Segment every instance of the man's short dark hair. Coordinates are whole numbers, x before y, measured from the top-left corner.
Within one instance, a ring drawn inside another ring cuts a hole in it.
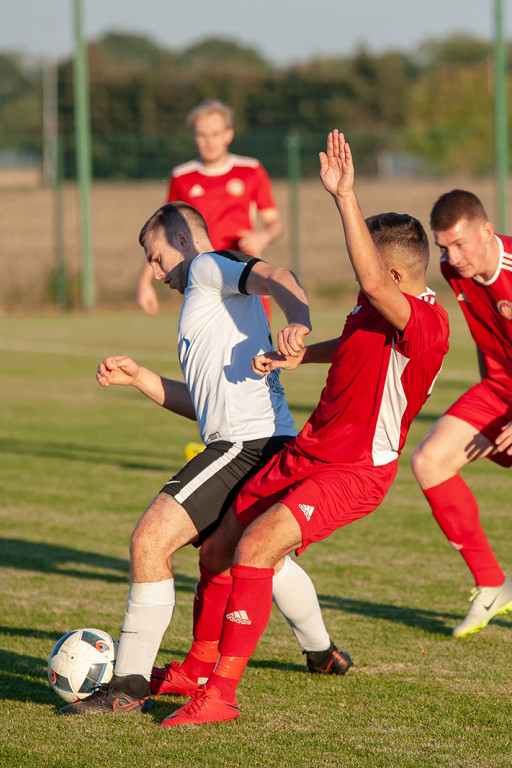
[[[387,212],[368,217],[366,223],[375,246],[388,265],[392,266],[391,262],[396,259],[413,275],[420,275],[425,273],[429,260],[429,246],[428,237],[420,221],[414,217],[407,214],[400,214],[393,212]]]
[[[144,247],[145,238],[150,234],[161,228],[164,230],[168,242],[172,243],[178,230],[184,227],[193,233],[198,231],[208,237],[208,230],[206,222],[201,213],[191,205],[180,201],[176,201],[164,205],[155,212],[147,221],[142,228],[139,235],[139,243]]]
[[[469,220],[480,219],[484,221],[488,220],[487,214],[481,200],[474,194],[468,191],[455,189],[440,196],[433,207],[430,216],[430,225],[432,230],[441,232],[449,229],[463,219]]]

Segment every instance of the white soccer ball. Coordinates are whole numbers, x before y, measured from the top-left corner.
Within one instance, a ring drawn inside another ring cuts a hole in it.
[[[74,702],[88,697],[94,693],[101,684],[108,683],[113,675],[118,643],[105,631],[92,628],[83,628],[72,631],[61,637],[54,647],[50,655],[48,663],[48,677],[50,684],[56,693],[67,702]]]

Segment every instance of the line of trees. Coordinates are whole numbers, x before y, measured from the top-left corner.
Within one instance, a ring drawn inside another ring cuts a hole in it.
[[[376,172],[383,157],[416,157],[416,169],[428,173],[465,172],[478,175],[491,171],[493,159],[493,78],[492,45],[470,36],[450,37],[440,41],[427,41],[412,53],[392,51],[377,56],[362,48],[350,57],[316,59],[301,65],[279,68],[270,65],[257,50],[220,38],[207,39],[180,52],[164,49],[145,37],[111,33],[88,45],[93,146],[98,176],[142,176],[152,164],[128,162],[130,154],[140,158],[152,153],[178,161],[190,156],[193,147],[184,123],[187,112],[205,97],[217,97],[232,105],[236,110],[237,151],[244,151],[243,136],[260,135],[264,144],[278,144],[293,129],[306,144],[310,136],[324,135],[326,130],[337,125],[365,150],[369,172]],[[0,150],[41,148],[43,107],[42,64],[28,64],[21,55],[4,54],[0,56]],[[58,65],[58,130],[67,147],[72,147],[74,132],[72,61],[67,59]]]

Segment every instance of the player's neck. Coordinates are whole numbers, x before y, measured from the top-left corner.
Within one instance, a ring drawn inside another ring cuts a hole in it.
[[[499,243],[496,237],[493,237],[487,246],[484,260],[475,277],[478,281],[485,282],[490,281],[495,274],[498,268],[500,253]]]
[[[400,289],[402,292],[412,296],[418,297],[427,292],[427,288],[426,284],[423,279],[418,280],[404,279],[400,284]]]
[[[215,170],[224,167],[228,162],[229,157],[229,153],[227,151],[225,154],[218,158],[214,160],[206,160],[201,157],[201,162],[204,168],[208,170]]]

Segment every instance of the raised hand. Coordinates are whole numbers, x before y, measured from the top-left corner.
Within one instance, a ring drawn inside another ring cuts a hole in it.
[[[320,178],[325,189],[332,195],[342,196],[352,192],[354,183],[354,170],[351,152],[349,145],[345,140],[345,136],[336,129],[328,134],[326,153],[322,152],[319,153],[320,165]]]

